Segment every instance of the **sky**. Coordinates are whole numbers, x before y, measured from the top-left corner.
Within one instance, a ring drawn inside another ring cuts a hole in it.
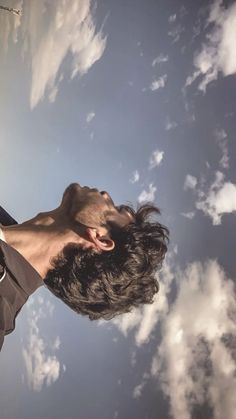
[[[162,210],[158,220],[170,229],[170,243],[163,268],[156,274],[161,285],[153,304],[143,306],[109,321],[92,321],[73,312],[43,286],[29,298],[16,320],[16,330],[6,337],[0,358],[0,395],[1,419],[62,419],[66,418],[141,419],[236,419],[236,352],[235,249],[236,173],[234,159],[236,153],[235,138],[236,80],[236,1],[178,0],[120,1],[56,0],[1,0],[0,5],[20,9],[20,15],[0,9],[0,186],[1,204],[19,223],[31,218],[40,212],[52,210],[59,205],[64,189],[73,182],[108,191],[116,204],[152,202]]]

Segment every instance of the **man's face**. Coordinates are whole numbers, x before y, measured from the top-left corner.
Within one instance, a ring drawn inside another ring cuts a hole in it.
[[[78,222],[88,227],[95,228],[104,225],[109,221],[114,222],[120,226],[124,226],[130,223],[133,219],[132,215],[127,210],[123,208],[116,207],[109,194],[105,191],[100,192],[96,189],[87,187],[88,186],[81,187],[79,183],[71,183],[66,189],[63,195],[62,204],[67,206],[70,218],[74,222]]]

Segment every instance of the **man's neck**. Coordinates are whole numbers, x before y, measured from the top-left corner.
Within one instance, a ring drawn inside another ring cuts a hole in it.
[[[52,268],[51,261],[53,258],[59,255],[67,244],[72,242],[78,244],[83,243],[84,239],[80,237],[77,233],[71,230],[63,220],[58,211],[56,210],[46,213],[40,213],[35,217],[21,224],[9,226],[2,226],[2,230],[5,236],[6,242],[17,251],[30,263],[43,279],[46,277],[48,270]]]

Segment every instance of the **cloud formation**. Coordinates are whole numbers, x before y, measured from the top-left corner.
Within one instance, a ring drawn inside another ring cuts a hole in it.
[[[95,116],[95,113],[93,112],[91,112],[87,114],[86,118],[86,122],[89,123],[90,123]]]
[[[217,225],[221,224],[221,219],[224,214],[229,213],[235,213],[236,209],[236,185],[229,181],[227,182],[224,181],[225,176],[222,172],[218,171],[215,174],[215,180],[205,192],[201,187],[198,191],[198,199],[196,203],[196,208],[203,211],[207,216],[211,217],[213,225]]]
[[[201,51],[195,54],[194,61],[195,70],[192,75],[187,78],[185,86],[190,86],[194,81],[200,77],[201,80],[197,88],[205,93],[208,84],[218,78],[219,73],[225,76],[236,74],[236,53],[235,49],[236,29],[235,21],[236,17],[236,4],[234,3],[226,9],[224,8],[222,0],[216,0],[213,4],[210,10],[210,14],[207,21],[207,24],[210,28],[206,37],[206,41],[202,44]]]
[[[176,20],[177,15],[175,14],[173,14],[169,16],[168,21],[170,23],[174,23]]]
[[[233,281],[226,277],[225,273],[216,260],[209,260],[204,263],[196,262],[191,264],[183,271],[179,270],[176,275],[176,282],[178,287],[176,300],[170,307],[168,314],[162,322],[162,342],[158,346],[156,354],[153,358],[151,369],[152,376],[159,380],[163,391],[170,400],[170,411],[174,419],[191,419],[193,412],[194,406],[206,403],[213,409],[213,419],[219,419],[225,417],[229,419],[234,419],[236,404],[234,394],[236,383],[236,361],[233,355],[232,337],[236,334],[236,324],[235,320],[236,306]]]
[[[138,197],[138,202],[141,203],[142,203],[146,201],[153,202],[155,199],[155,193],[157,189],[152,183],[150,184],[149,185],[149,189],[148,191],[144,190],[141,193]]]
[[[189,174],[187,174],[185,179],[184,186],[184,190],[191,189],[195,189],[195,188],[197,184],[197,178]]]
[[[180,214],[187,218],[189,219],[193,219],[195,215],[195,212],[193,211],[189,212],[185,213],[183,212]]]
[[[164,63],[168,61],[169,59],[168,55],[163,55],[165,54],[161,53],[153,60],[152,65],[153,67],[157,65],[158,64]]]
[[[126,337],[130,331],[135,330],[135,340],[138,347],[146,345],[155,331],[160,327],[161,335],[150,365],[150,371],[133,390],[133,398],[140,398],[145,385],[150,377],[158,382],[170,402],[170,413],[174,419],[192,419],[195,406],[203,406],[207,404],[213,411],[213,419],[220,419],[225,416],[229,419],[234,419],[236,404],[234,395],[236,383],[236,361],[234,349],[234,338],[236,334],[236,304],[234,288],[234,282],[229,278],[216,260],[196,261],[187,265],[184,270],[179,267],[175,260],[174,253],[170,252],[163,265],[163,270],[159,273],[160,289],[153,304],[117,317],[112,321]],[[174,288],[176,293],[171,292]]]
[[[133,184],[134,183],[138,182],[140,177],[138,170],[135,170],[132,174],[132,176],[129,181]]]
[[[227,135],[224,129],[217,129],[215,132],[215,134],[216,140],[221,150],[222,154],[219,164],[223,169],[228,169],[229,167],[229,153],[228,148]]]
[[[150,86],[150,90],[155,91],[165,87],[167,79],[167,74],[165,74],[159,77],[159,78],[154,80],[151,84]]]
[[[179,24],[177,26],[172,29],[168,31],[168,36],[172,38],[172,43],[175,43],[179,41],[181,33],[184,31],[184,27]]]
[[[175,121],[171,121],[169,117],[170,116],[167,116],[165,124],[165,130],[168,131],[173,129],[177,127],[178,125]]]
[[[50,102],[54,102],[59,89],[57,88],[62,79],[62,65],[66,57],[70,60],[70,78],[86,74],[93,64],[101,58],[106,46],[106,37],[104,37],[101,30],[96,32],[95,24],[90,8],[91,2],[88,0],[67,0],[69,1],[58,0],[51,8],[46,0],[39,2],[31,0],[28,8],[27,6],[27,0],[24,4],[23,20],[19,29],[19,24],[16,30],[21,30],[21,34],[23,41],[23,49],[22,53],[24,58],[28,52],[31,63],[32,78],[30,90],[30,105],[32,110],[47,96]],[[5,41],[8,42],[8,36]]]
[[[150,378],[150,373],[146,372],[144,372],[140,384],[136,385],[133,391],[132,395],[134,399],[136,399],[141,398],[144,388],[148,382]]]
[[[149,162],[149,168],[150,170],[160,165],[163,160],[164,155],[164,151],[161,151],[157,149],[156,151],[155,149],[151,155]]]
[[[39,319],[44,319],[52,315],[54,307],[49,300],[45,301],[40,295],[37,300],[32,296],[26,305],[28,312],[29,333],[27,345],[23,346],[22,353],[26,369],[27,380],[29,388],[37,392],[41,391],[44,385],[49,386],[55,382],[59,378],[60,370],[60,363],[55,354],[55,351],[59,349],[60,345],[60,339],[58,335],[51,344],[46,344],[44,339],[40,336],[39,323]],[[65,366],[62,367],[65,371]]]
[[[17,14],[12,12],[4,11],[1,10],[0,17],[0,36],[1,42],[0,46],[6,54],[8,50],[8,45],[10,41],[10,36],[11,34],[12,41],[15,43],[19,42],[18,41],[18,36],[22,18],[21,14]],[[12,2],[11,7],[11,8],[17,10],[22,10],[23,0],[16,0]]]

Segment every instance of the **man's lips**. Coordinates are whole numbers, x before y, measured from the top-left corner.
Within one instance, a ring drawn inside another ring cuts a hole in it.
[[[83,186],[85,187],[82,187],[82,189],[87,189],[91,191],[92,192],[99,192],[98,189],[94,188],[91,188],[87,186]]]
[[[78,183],[73,182],[75,183],[71,183],[68,187],[67,190],[70,190],[74,188],[84,189],[92,192],[96,192],[100,193],[99,192],[97,188],[91,188],[87,186],[83,186],[83,187],[77,182]]]

